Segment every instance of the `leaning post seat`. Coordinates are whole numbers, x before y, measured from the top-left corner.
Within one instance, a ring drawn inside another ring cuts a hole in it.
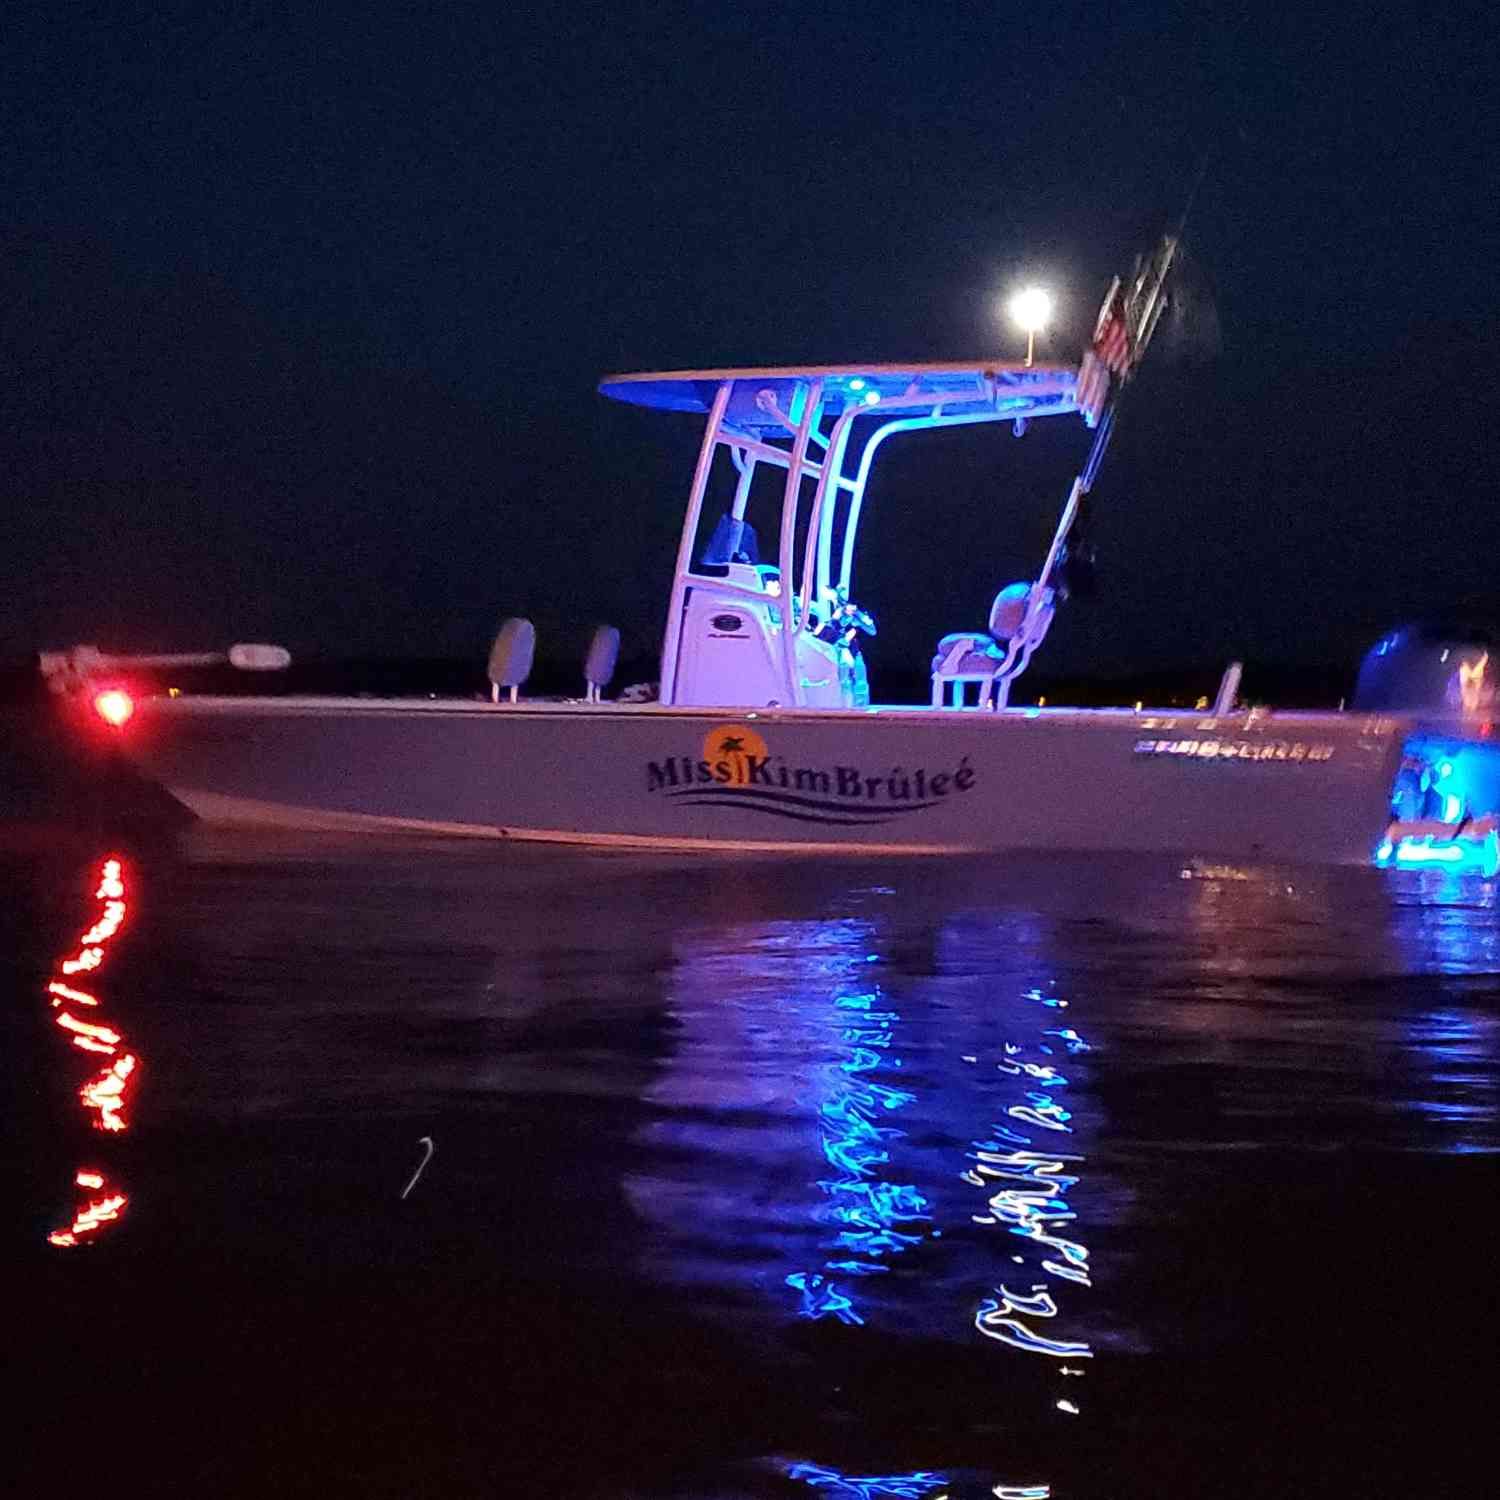
[[[499,702],[502,688],[508,689],[509,702],[517,702],[519,688],[528,678],[532,669],[535,649],[535,628],[530,620],[511,616],[503,622],[496,637],[489,656],[487,673],[492,686],[492,701]]]
[[[989,707],[996,678],[1011,658],[1013,641],[1024,625],[1031,586],[1023,581],[1005,587],[995,597],[989,615],[989,634],[974,632],[948,634],[941,639],[931,662],[933,707],[951,706],[946,701],[950,684],[953,691],[951,707],[965,707],[966,684],[978,684],[978,707]]]
[[[602,691],[613,678],[617,664],[620,641],[620,634],[617,628],[602,624],[593,633],[585,660],[586,701],[599,703]]]

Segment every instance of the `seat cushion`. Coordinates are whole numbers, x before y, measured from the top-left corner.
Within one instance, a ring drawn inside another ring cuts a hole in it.
[[[1006,586],[997,594],[992,604],[989,619],[989,635],[1000,640],[1007,640],[1017,634],[1024,622],[1031,594],[1031,586],[1023,581]]]
[[[945,675],[992,675],[1006,659],[1006,652],[987,635],[972,633],[954,633],[942,638],[932,659],[931,670],[934,674],[941,672]]]
[[[535,631],[532,622],[524,618],[510,617],[502,623],[489,656],[487,675],[492,684],[506,687],[523,685],[529,676],[533,665],[535,646]]]

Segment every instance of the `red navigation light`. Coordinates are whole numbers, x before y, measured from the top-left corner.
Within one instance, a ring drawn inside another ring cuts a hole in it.
[[[122,727],[133,715],[135,707],[132,697],[124,689],[112,688],[97,693],[93,700],[93,706],[97,714],[110,725],[117,728]]]

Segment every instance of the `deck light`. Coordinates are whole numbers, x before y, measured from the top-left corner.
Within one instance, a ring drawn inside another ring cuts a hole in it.
[[[1027,336],[1026,364],[1030,366],[1033,362],[1035,334],[1044,329],[1050,321],[1053,313],[1053,299],[1047,291],[1038,287],[1028,287],[1016,293],[1009,302],[1008,309],[1010,316],[1015,323]]]

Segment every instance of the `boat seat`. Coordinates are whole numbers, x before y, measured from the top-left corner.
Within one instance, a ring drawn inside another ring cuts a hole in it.
[[[489,655],[487,674],[492,686],[492,701],[499,702],[502,688],[507,689],[510,703],[517,702],[519,688],[531,674],[535,649],[535,628],[530,620],[512,616],[502,623]]]
[[[1007,586],[996,595],[989,614],[989,633],[962,632],[945,635],[940,641],[931,662],[933,707],[964,707],[967,683],[978,684],[978,707],[990,707],[996,678],[1011,657],[1013,640],[1024,624],[1030,592],[1030,584],[1019,582]],[[952,690],[951,706],[948,700],[950,686]]]
[[[584,671],[587,702],[599,702],[603,690],[613,678],[618,658],[621,633],[613,626],[601,625],[595,631],[591,639],[585,661]]]

